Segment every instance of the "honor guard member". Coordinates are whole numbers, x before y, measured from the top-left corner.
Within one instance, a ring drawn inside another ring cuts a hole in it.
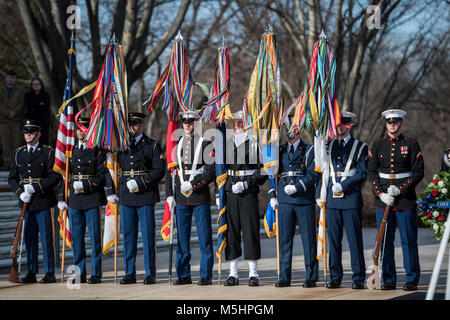
[[[316,282],[318,278],[317,244],[316,231],[315,202],[315,186],[320,177],[319,173],[315,171],[314,150],[312,146],[302,141],[298,130],[294,130],[288,133],[288,142],[280,147],[279,155],[280,165],[279,175],[277,186],[277,195],[273,189],[269,191],[270,202],[274,210],[277,205],[278,207],[279,241],[280,251],[280,275],[275,287],[286,287],[291,285],[292,250],[296,224],[298,224],[302,240],[305,262],[306,276],[306,280],[303,284],[304,288],[316,287]]]
[[[351,128],[355,125],[354,120],[356,115],[347,111],[342,111],[341,123],[336,128],[337,138],[331,140],[328,145],[329,168],[330,176],[327,187],[326,212],[326,225],[330,248],[329,259],[330,280],[327,284],[327,288],[340,288],[343,276],[342,257],[342,248],[343,228],[345,230],[350,250],[352,274],[352,289],[365,289],[364,284],[366,272],[363,248],[362,227],[362,211],[363,203],[361,189],[367,175],[367,163],[368,145],[356,139],[350,134]],[[320,181],[317,190],[316,198],[319,197],[322,180]]]
[[[417,141],[411,138],[405,137],[402,133],[403,118],[406,112],[399,109],[390,109],[381,113],[386,120],[387,135],[375,141],[370,149],[368,167],[368,178],[375,196],[374,203],[376,210],[377,225],[380,225],[386,206],[390,206],[387,222],[387,228],[383,256],[383,264],[382,268],[383,280],[382,290],[392,290],[396,288],[396,271],[394,255],[394,245],[395,229],[397,224],[399,230],[403,255],[403,264],[406,271],[406,282],[403,289],[407,291],[416,290],[420,275],[417,238],[416,211],[416,196],[415,187],[424,177],[424,162],[420,147]]]
[[[155,203],[160,202],[158,183],[164,176],[164,156],[159,141],[148,137],[143,132],[145,114],[130,111],[128,115],[130,143],[130,148],[123,152],[119,153],[118,161],[121,169],[121,174],[118,182],[119,186],[119,200],[124,243],[124,254],[125,276],[121,279],[120,284],[129,284],[136,283],[136,271],[135,264],[137,251],[138,221],[140,225],[144,250],[144,263],[146,276],[143,284],[156,284],[156,273],[155,224],[154,209]],[[111,176],[107,174],[107,189],[108,201],[114,202],[116,197]]]
[[[194,133],[194,121],[199,113],[195,111],[188,110],[181,113],[181,117],[184,134],[177,143],[176,152],[176,159],[177,163],[175,183],[175,190],[172,189],[172,177],[167,169],[165,180],[167,201],[171,210],[176,203],[176,223],[178,240],[177,244],[176,269],[178,279],[173,282],[174,285],[192,284],[190,265],[190,240],[192,219],[194,215],[201,255],[200,268],[200,279],[197,285],[210,285],[212,277],[213,259],[212,232],[211,224],[210,193],[208,184],[212,182],[215,178],[214,155],[211,143],[199,135],[202,133]]]
[[[40,235],[43,253],[43,262],[45,274],[40,283],[51,283],[56,282],[54,271],[54,255],[53,238],[51,214],[50,209],[56,205],[56,197],[53,189],[60,183],[61,176],[53,171],[54,159],[54,150],[49,146],[39,144],[41,126],[39,122],[35,120],[25,120],[23,124],[23,131],[25,140],[27,144],[15,150],[12,160],[8,181],[11,188],[20,199],[19,204],[21,208],[24,203],[28,203],[28,207],[25,214],[25,219],[24,232],[27,256],[27,262],[28,272],[25,277],[21,279],[21,283],[35,283],[38,270],[38,233]]]
[[[243,128],[242,111],[233,113],[233,125],[234,133],[232,139],[227,140],[226,164],[228,176],[225,187],[227,195],[227,245],[225,248],[225,256],[227,261],[230,261],[230,273],[224,284],[226,286],[233,286],[239,284],[238,268],[238,259],[242,255],[241,240],[243,237],[244,251],[244,259],[248,261],[249,271],[249,277],[248,286],[259,286],[259,276],[257,270],[257,262],[261,257],[260,234],[260,222],[258,200],[259,186],[267,180],[267,174],[262,175],[260,161],[261,157],[257,142],[252,140]]]
[[[60,183],[58,197],[58,208],[61,210],[68,208],[73,250],[73,256],[74,264],[79,267],[80,273],[80,283],[86,283],[86,256],[85,239],[86,225],[87,225],[92,246],[91,263],[91,276],[88,281],[89,284],[101,283],[102,269],[101,223],[100,211],[99,206],[106,205],[106,198],[104,189],[106,181],[106,169],[105,164],[106,156],[97,148],[86,148],[86,143],[84,143],[85,134],[79,127],[76,131],[78,142],[73,149],[72,156],[69,161],[69,169],[72,175],[68,200],[68,205],[64,200],[64,182]],[[89,118],[82,118],[78,121],[83,125],[89,127]]]

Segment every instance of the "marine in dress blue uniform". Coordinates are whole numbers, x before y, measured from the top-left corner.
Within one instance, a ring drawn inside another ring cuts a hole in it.
[[[337,127],[337,138],[330,141],[328,145],[328,154],[330,166],[330,176],[327,187],[326,212],[326,222],[328,238],[328,243],[330,247],[329,260],[330,280],[327,284],[327,289],[340,288],[343,276],[342,257],[342,247],[343,229],[345,229],[350,250],[352,274],[352,289],[364,289],[364,283],[366,271],[363,248],[362,225],[362,211],[363,203],[361,191],[363,183],[367,176],[367,164],[368,148],[367,144],[360,141],[351,136],[350,131],[354,123],[355,114],[347,111],[342,111],[341,123]],[[320,191],[322,180],[316,190]]]
[[[368,167],[368,178],[375,196],[374,201],[378,228],[381,223],[386,206],[391,206],[388,217],[385,244],[383,252],[383,283],[382,290],[392,290],[396,288],[396,272],[394,250],[395,229],[397,224],[400,233],[403,256],[403,264],[406,271],[406,282],[403,289],[407,291],[416,290],[419,281],[420,271],[417,240],[416,209],[416,197],[415,187],[424,177],[424,162],[420,147],[417,141],[402,134],[403,118],[406,112],[400,109],[388,109],[381,114],[386,120],[387,135],[375,141],[370,149]]]
[[[45,276],[41,279],[41,283],[51,283],[56,282],[54,271],[54,252],[51,214],[50,210],[56,203],[56,197],[53,189],[60,183],[61,176],[53,171],[54,159],[54,150],[49,146],[39,144],[41,125],[37,120],[25,120],[23,124],[23,129],[25,140],[27,144],[15,150],[11,163],[8,182],[12,190],[19,198],[19,206],[22,207],[24,202],[29,203],[25,216],[24,234],[26,247],[28,272],[26,276],[20,280],[23,283],[35,283],[38,270],[38,235],[40,235],[43,253],[43,263],[45,272]]]
[[[228,176],[225,186],[225,190],[227,194],[227,245],[225,248],[225,254],[226,260],[230,261],[230,273],[224,284],[226,286],[233,286],[239,284],[238,268],[237,267],[239,257],[242,255],[241,239],[243,239],[244,249],[244,257],[247,261],[249,266],[249,286],[259,286],[259,276],[257,270],[257,263],[261,256],[260,235],[260,222],[258,200],[259,186],[263,184],[267,179],[267,174],[261,174],[262,165],[260,161],[261,157],[258,145],[253,139],[249,139],[249,135],[243,130],[242,111],[233,113],[233,121],[234,133],[232,138],[227,140],[226,164]]]
[[[102,271],[101,220],[99,206],[106,205],[106,198],[104,189],[106,182],[106,156],[98,148],[88,149],[83,141],[85,134],[79,127],[76,131],[78,142],[74,147],[69,163],[69,170],[71,174],[70,190],[69,194],[68,205],[65,201],[64,192],[64,182],[60,183],[58,195],[58,207],[61,211],[68,207],[73,250],[73,256],[74,264],[80,269],[80,282],[92,284],[101,283]],[[85,239],[86,225],[87,225],[92,246],[91,263],[91,276],[87,281]],[[78,121],[87,128],[89,125],[89,118],[82,118]]]
[[[316,230],[315,205],[315,186],[320,176],[315,170],[314,151],[313,147],[300,139],[300,133],[295,129],[292,133],[288,133],[288,142],[280,147],[279,155],[280,161],[280,167],[277,188],[277,195],[272,189],[269,192],[272,207],[278,206],[279,241],[280,251],[280,272],[279,279],[276,283],[276,287],[286,287],[291,285],[292,252],[296,223],[298,224],[302,240],[304,255],[306,274],[306,280],[302,286],[306,288],[315,287],[318,279],[317,245]]]
[[[214,153],[211,142],[204,139],[199,134],[194,132],[194,120],[198,116],[198,112],[187,110],[181,114],[184,136],[178,141],[176,149],[176,158],[177,164],[174,190],[172,186],[172,178],[169,170],[166,170],[165,184],[167,201],[171,210],[175,204],[176,216],[177,239],[176,270],[178,279],[173,282],[174,285],[192,284],[190,265],[190,241],[192,221],[194,215],[201,255],[200,266],[200,279],[197,285],[208,285],[212,284],[213,253],[210,202],[211,202],[209,184],[215,179]]]
[[[119,178],[119,199],[124,245],[124,254],[125,276],[121,279],[120,284],[131,284],[136,283],[136,269],[135,264],[137,252],[138,224],[140,224],[144,253],[144,264],[146,276],[143,284],[156,284],[156,242],[154,209],[155,203],[160,202],[158,183],[164,176],[164,156],[159,141],[148,137],[143,132],[145,114],[130,111],[128,116],[130,140],[130,148],[123,152],[119,153],[118,161],[121,169],[121,174]],[[107,191],[108,200],[113,203],[117,200],[111,175],[107,174]]]

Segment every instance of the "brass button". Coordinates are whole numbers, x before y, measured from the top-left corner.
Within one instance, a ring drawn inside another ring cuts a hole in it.
[[[393,152],[392,154],[391,152],[391,156],[394,156]]]
[[[28,164],[28,166],[31,166],[31,164]]]

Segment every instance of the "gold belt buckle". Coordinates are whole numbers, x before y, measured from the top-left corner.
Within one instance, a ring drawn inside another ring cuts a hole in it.
[[[238,171],[234,171],[234,176],[239,177],[240,176],[240,172],[237,170]]]
[[[342,198],[344,197],[344,193],[342,191],[340,192],[333,192],[333,198]]]
[[[389,179],[396,179],[396,174],[394,174],[390,173],[389,175]]]

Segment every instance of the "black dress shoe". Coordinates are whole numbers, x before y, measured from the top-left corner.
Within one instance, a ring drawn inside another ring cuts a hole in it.
[[[306,288],[311,288],[316,287],[316,281],[312,280],[307,280],[303,283],[303,287]]]
[[[156,278],[152,276],[146,276],[146,278],[145,278],[143,283],[147,285],[151,284],[155,284],[156,282]]]
[[[48,272],[47,272],[40,282],[44,284],[49,283],[55,283],[56,281],[56,279],[54,273]]]
[[[173,282],[173,285],[181,285],[192,284],[192,281],[190,275],[189,277],[181,278],[179,278]]]
[[[333,280],[332,280],[328,282],[326,286],[327,288],[332,289],[340,288],[341,286],[341,281]]]
[[[93,275],[89,278],[88,283],[91,284],[95,284],[102,283],[101,277],[99,276],[93,276]]]
[[[135,274],[129,274],[131,275],[126,275],[120,280],[120,284],[135,284],[136,282],[136,278]]]
[[[289,287],[290,285],[291,284],[287,281],[283,280],[278,280],[275,285],[277,287]]]
[[[396,288],[396,284],[394,283],[386,283],[382,285],[381,289],[384,290],[395,290]]]
[[[406,291],[413,291],[417,290],[417,286],[414,284],[410,282],[408,282],[403,286],[403,290]]]
[[[210,285],[212,284],[212,280],[210,279],[201,278],[198,282],[197,284],[200,286],[205,285]]]
[[[79,278],[80,283],[86,283],[87,281],[87,279],[85,275],[80,276],[80,280]],[[76,279],[72,279],[72,284],[76,284]]]
[[[364,282],[363,280],[356,280],[354,281],[353,281],[352,285],[352,289],[365,289]]]
[[[235,277],[231,276],[229,276],[224,283],[224,286],[234,286],[239,285],[239,279]]]
[[[255,277],[251,277],[250,276],[248,285],[251,286],[259,286],[259,279]]]
[[[36,274],[34,273],[29,273],[31,272],[27,273],[25,277],[24,277],[19,281],[22,283],[35,283],[37,282],[36,278]]]

